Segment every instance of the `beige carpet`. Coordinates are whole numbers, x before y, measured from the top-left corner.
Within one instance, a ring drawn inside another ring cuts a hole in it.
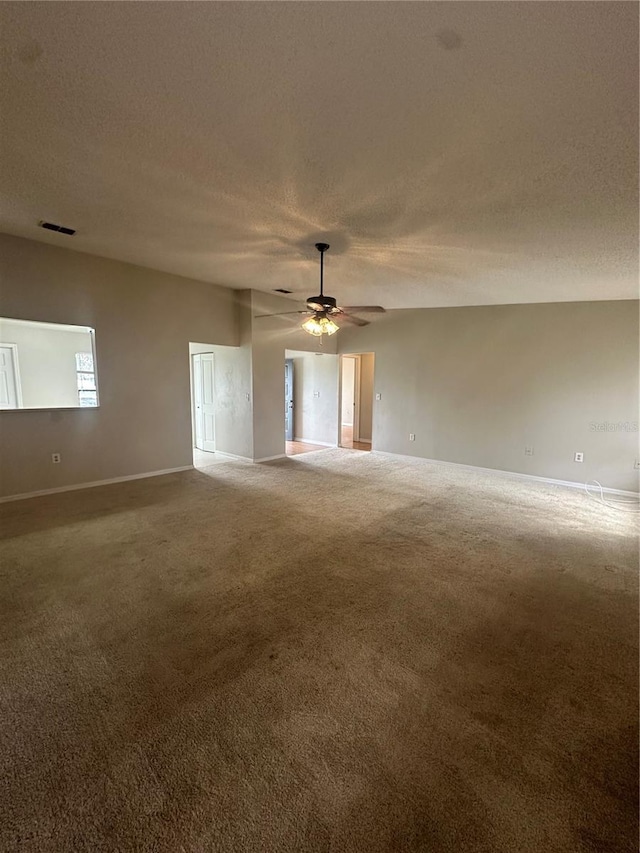
[[[4,851],[129,851],[150,852],[243,851],[396,851],[512,853],[621,853],[637,849],[637,543],[634,517],[601,507],[582,493],[377,454],[330,449],[264,465],[230,462],[197,471],[9,504],[0,509],[3,526],[0,631],[0,848]]]

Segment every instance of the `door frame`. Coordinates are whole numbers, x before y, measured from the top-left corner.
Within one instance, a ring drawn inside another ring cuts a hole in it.
[[[16,397],[16,408],[23,408],[23,402],[19,364],[18,353],[18,345],[15,343],[10,343],[0,342],[0,346],[7,348],[12,350],[12,361],[14,381]]]
[[[294,387],[294,375],[295,371],[294,358],[285,356],[285,377],[288,366],[290,373],[290,394],[288,399],[285,389],[285,442],[295,440],[295,410]],[[289,417],[291,425],[291,437],[289,438],[287,427]]]
[[[361,354],[355,353],[340,354],[340,359],[338,399],[339,406],[338,419],[338,446],[342,446],[342,406],[343,360],[347,358],[354,361],[354,399],[353,422],[353,441],[360,441],[360,399],[361,377]]]

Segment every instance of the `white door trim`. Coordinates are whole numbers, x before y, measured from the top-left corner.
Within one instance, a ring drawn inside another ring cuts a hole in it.
[[[21,388],[21,384],[18,354],[18,345],[14,343],[10,343],[0,342],[0,346],[7,348],[12,350],[12,358],[15,390],[16,396],[16,408],[23,408],[23,400]]]
[[[353,442],[360,441],[360,419],[361,403],[360,399],[361,387],[361,354],[351,356],[354,360],[354,406],[353,429]]]

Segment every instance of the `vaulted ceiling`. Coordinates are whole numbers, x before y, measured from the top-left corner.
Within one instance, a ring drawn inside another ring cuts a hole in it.
[[[638,20],[636,3],[329,2],[91,3],[0,3],[2,38],[0,105],[3,115],[0,230],[235,288],[289,289],[299,298],[317,291],[316,239],[329,241],[325,288],[343,303],[380,303],[390,308],[637,297]],[[45,219],[78,229],[73,238],[41,230],[36,224]]]

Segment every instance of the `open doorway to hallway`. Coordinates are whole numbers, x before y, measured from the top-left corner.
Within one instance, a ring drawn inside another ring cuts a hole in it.
[[[285,350],[285,435],[287,455],[295,455],[336,446],[338,415],[337,391],[338,387],[338,356],[330,353],[314,353],[302,351]]]
[[[213,345],[189,343],[191,393],[192,433],[193,459],[194,467],[202,467],[211,464],[215,461],[215,399],[214,356]]]
[[[374,353],[359,353],[340,356],[340,447],[362,450],[371,450],[372,442],[373,382],[374,372]]]

